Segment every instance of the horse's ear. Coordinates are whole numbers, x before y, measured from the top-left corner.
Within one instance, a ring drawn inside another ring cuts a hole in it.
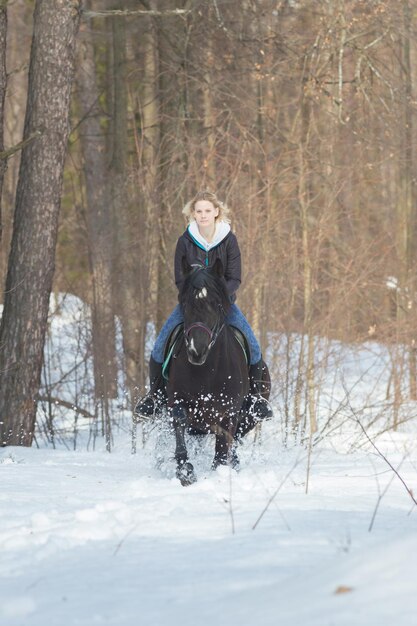
[[[217,258],[214,264],[213,265],[213,270],[219,277],[223,277],[224,275],[224,271],[223,264],[220,258]]]
[[[190,264],[188,262],[185,256],[183,256],[181,261],[182,267],[182,271],[184,276],[188,275],[191,272],[192,268]]]

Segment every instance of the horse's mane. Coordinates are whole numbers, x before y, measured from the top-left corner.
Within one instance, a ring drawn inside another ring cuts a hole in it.
[[[214,306],[221,305],[225,311],[230,307],[230,301],[224,277],[220,276],[210,267],[199,266],[193,268],[190,273],[186,276],[180,295],[180,299],[184,304],[187,303],[198,309],[206,309],[208,304]],[[205,287],[208,295],[204,298],[196,297],[202,292]]]

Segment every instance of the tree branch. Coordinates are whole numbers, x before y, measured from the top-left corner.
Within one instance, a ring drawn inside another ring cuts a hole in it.
[[[35,139],[41,137],[42,133],[39,129],[31,135],[26,139],[20,142],[14,146],[5,150],[0,152],[0,160],[4,160],[8,158],[23,148]]]
[[[112,17],[137,16],[156,16],[160,17],[169,16],[179,16],[191,13],[191,9],[177,9],[161,11],[157,10],[145,10],[141,9],[129,10],[121,10],[115,9],[113,10],[103,10],[99,11],[87,10],[82,10],[82,17],[89,19],[96,17],[105,17],[103,18]]]
[[[252,527],[252,530],[255,530],[261,520],[267,511],[279,492],[282,487],[288,479],[292,473],[299,463],[305,459],[305,456],[301,458],[299,456],[289,471],[282,480],[267,502],[267,503],[255,522]]]
[[[73,403],[56,397],[50,396],[44,396],[38,395],[38,401],[43,402],[49,402],[55,405],[59,405],[72,410],[84,417],[93,419],[96,417],[86,410],[81,408],[77,406]]]
[[[414,496],[412,490],[408,486],[402,477],[396,469],[386,457],[379,449],[374,442],[370,437],[361,422],[357,414],[351,404],[349,400],[349,407],[355,419],[365,436],[368,441],[372,446],[380,457],[384,460],[404,486],[408,494],[416,506],[417,505],[417,501]]]

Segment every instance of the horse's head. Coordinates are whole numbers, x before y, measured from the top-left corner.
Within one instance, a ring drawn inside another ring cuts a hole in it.
[[[204,365],[208,355],[224,326],[224,320],[229,310],[231,304],[226,285],[222,263],[218,258],[212,267],[206,267],[202,265],[189,266],[187,262],[183,260],[183,271],[185,278],[180,294],[180,304],[184,314],[184,332],[188,361],[195,365]]]

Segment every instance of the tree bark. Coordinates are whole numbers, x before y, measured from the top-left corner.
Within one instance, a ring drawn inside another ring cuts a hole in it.
[[[144,67],[143,82],[141,92],[141,125],[142,140],[139,160],[140,166],[138,173],[138,183],[143,197],[142,208],[139,217],[142,236],[140,244],[142,249],[142,257],[149,261],[141,267],[139,288],[142,302],[147,306],[142,309],[140,319],[145,330],[147,320],[156,321],[159,301],[159,283],[161,258],[159,225],[161,221],[160,213],[161,201],[160,151],[161,131],[161,96],[159,88],[159,81],[160,63],[158,45],[158,21],[148,16],[146,31],[141,42],[143,53]],[[144,369],[139,366],[137,384],[142,392],[148,375],[147,363]],[[156,2],[152,2],[152,7],[156,7]],[[144,345],[145,336],[141,341]]]
[[[128,189],[127,157],[128,153],[128,100],[126,70],[126,29],[125,20],[117,19],[112,22],[113,61],[112,84],[113,101],[112,106],[112,124],[110,177],[113,182],[111,195],[113,211],[113,220],[115,227],[115,292],[117,299],[117,312],[121,320],[124,358],[124,370],[131,403],[135,403],[135,387],[140,384],[140,379],[143,372],[145,330],[144,299],[139,296],[140,270],[137,219],[133,214]]]
[[[7,97],[5,101],[4,114],[5,123],[4,128],[4,141],[6,146],[15,146],[20,145],[23,135],[26,103],[27,99],[28,73],[30,57],[31,37],[33,30],[33,8],[24,0],[17,0],[7,4]],[[7,162],[7,170],[5,174],[2,191],[2,236],[0,248],[0,284],[3,291],[6,279],[8,260],[12,236],[13,216],[16,197],[16,191],[20,165],[21,154],[19,150],[11,159],[9,155]],[[3,302],[4,295],[2,290],[0,297]]]
[[[403,320],[407,328],[407,335],[409,363],[409,389],[410,399],[417,400],[417,349],[415,335],[415,309],[414,296],[417,283],[415,273],[415,241],[416,227],[415,204],[416,197],[414,171],[413,138],[414,134],[413,125],[413,97],[411,47],[411,27],[412,19],[411,8],[408,0],[403,0],[403,15],[404,33],[402,39],[402,62],[404,86],[402,157],[400,181],[400,203],[398,207],[399,243],[400,262],[402,266],[400,272],[400,282],[402,290],[408,290],[408,295],[402,298],[408,302],[402,302],[398,309],[399,320]]]
[[[18,183],[11,250],[9,258],[4,309],[0,330],[0,445],[32,445],[36,415],[36,397],[39,389],[50,294],[53,280],[58,221],[64,166],[69,128],[68,117],[74,66],[74,50],[80,10],[80,0],[36,0],[29,76],[29,84],[24,136],[28,137],[40,129],[43,136],[25,146],[22,155]]]
[[[158,272],[157,331],[159,331],[176,301],[176,291],[173,277],[172,260],[178,233],[178,225],[181,219],[182,198],[186,196],[187,178],[187,164],[185,122],[187,116],[186,103],[184,66],[187,55],[187,39],[186,24],[177,24],[174,32],[161,18],[157,18],[158,32],[159,82],[160,106],[160,143],[158,176],[161,183],[161,190],[158,221],[159,233],[158,249],[159,253]],[[162,4],[162,11],[168,3],[165,0]]]
[[[216,153],[216,125],[213,98],[213,84],[212,67],[214,63],[215,54],[212,37],[213,31],[210,29],[207,33],[205,43],[205,66],[202,85],[203,105],[203,112],[205,139],[203,146],[204,167],[206,184],[207,189],[217,190],[216,165],[215,157]],[[207,10],[206,22],[210,25],[212,18],[212,8],[210,5]]]
[[[4,126],[4,106],[7,81],[6,66],[6,46],[7,24],[7,8],[0,0],[0,152],[4,152],[4,136],[3,132]],[[4,177],[7,166],[7,159],[0,159],[0,244],[2,237],[2,193]]]
[[[87,224],[90,268],[93,287],[92,320],[92,332],[94,363],[95,396],[103,425],[103,432],[106,438],[106,444],[109,450],[111,437],[108,399],[116,396],[116,381],[117,375],[116,362],[114,313],[112,297],[113,270],[112,255],[112,218],[111,201],[107,193],[110,188],[108,177],[109,164],[105,161],[106,145],[101,126],[102,112],[100,106],[92,34],[89,26],[83,25],[83,37],[78,48],[78,70],[76,76],[82,119],[80,127],[80,135],[83,157],[87,204]]]
[[[308,410],[310,426],[310,436],[317,432],[317,422],[315,406],[315,378],[314,374],[315,360],[315,350],[313,320],[313,258],[310,228],[310,215],[312,207],[312,162],[310,157],[311,151],[311,135],[312,125],[311,121],[312,109],[312,103],[310,98],[306,93],[306,82],[309,76],[309,67],[312,60],[305,56],[305,76],[301,85],[302,89],[300,107],[300,123],[301,127],[299,145],[299,170],[298,199],[300,207],[300,218],[303,258],[303,274],[304,316],[303,331],[307,337],[306,390],[306,406]]]

